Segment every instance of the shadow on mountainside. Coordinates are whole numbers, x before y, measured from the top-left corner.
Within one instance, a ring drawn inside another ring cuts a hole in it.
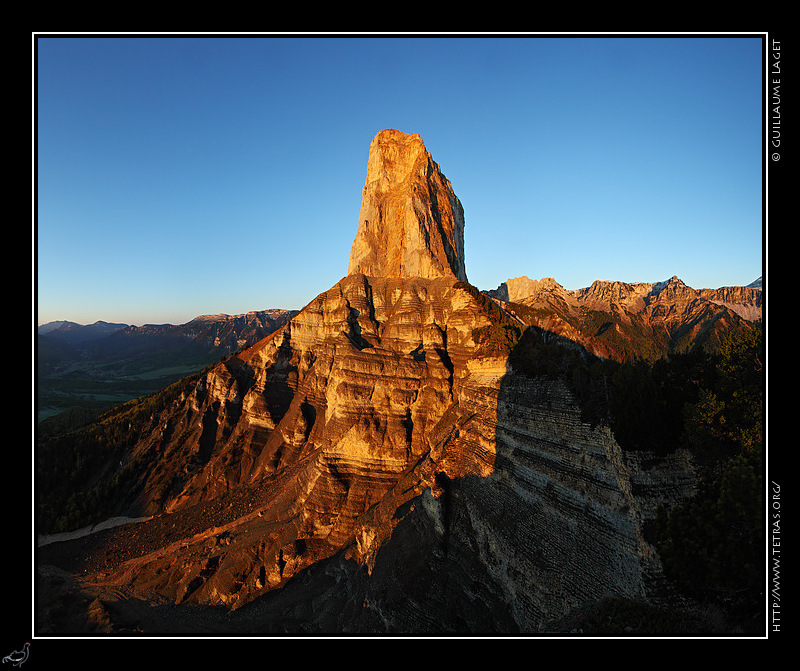
[[[761,560],[756,548],[760,540],[758,484],[762,478],[757,435],[744,447],[718,435],[701,437],[703,427],[690,419],[703,400],[703,387],[726,388],[732,399],[759,384],[759,377],[746,374],[750,360],[759,361],[759,329],[747,329],[722,343],[722,356],[699,349],[655,361],[614,362],[593,356],[580,345],[542,329],[519,326],[485,302],[494,324],[473,334],[487,355],[508,355],[508,372],[501,380],[497,399],[493,471],[485,477],[437,478],[438,497],[420,496],[377,557],[364,603],[373,603],[385,619],[391,611],[398,631],[409,631],[427,622],[433,631],[457,633],[563,633],[653,635],[763,633],[763,619],[758,619],[758,604],[744,594],[757,597]],[[692,563],[690,545],[676,526],[707,505],[725,522],[718,530],[705,532],[706,565],[697,565],[711,591],[704,593],[690,589],[681,578],[682,567]],[[732,356],[743,370],[721,383],[719,370]],[[736,421],[755,434],[763,417]],[[737,490],[724,490],[724,478],[736,478]],[[737,536],[742,546],[735,551],[724,538]],[[669,549],[677,543],[690,554],[683,556]],[[664,574],[661,551],[669,563]]]

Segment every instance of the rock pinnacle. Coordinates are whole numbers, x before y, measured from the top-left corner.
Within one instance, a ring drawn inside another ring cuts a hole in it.
[[[463,208],[450,183],[426,149],[419,135],[387,129],[378,133],[371,142],[357,234],[352,245],[348,274],[362,273],[369,276],[388,277],[413,277],[432,278],[449,276],[467,282],[464,257],[464,219]]]

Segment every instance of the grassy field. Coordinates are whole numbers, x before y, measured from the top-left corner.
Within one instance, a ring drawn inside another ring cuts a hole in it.
[[[126,360],[102,363],[90,362],[83,364],[73,362],[58,370],[38,378],[36,394],[37,403],[36,414],[38,423],[54,417],[67,410],[77,408],[88,411],[99,412],[163,388],[181,378],[201,370],[211,362],[207,359],[166,364],[161,362]]]

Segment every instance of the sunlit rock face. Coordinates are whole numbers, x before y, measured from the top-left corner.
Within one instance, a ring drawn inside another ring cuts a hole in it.
[[[726,306],[749,321],[757,321],[763,319],[763,292],[761,286],[735,286],[733,287],[723,287],[716,289],[703,289],[699,291],[703,297],[717,304]]]
[[[670,317],[666,320],[682,324],[692,320],[691,312],[708,303],[727,307],[748,321],[757,321],[762,319],[763,296],[761,287],[743,286],[696,290],[688,286],[675,276],[663,282],[644,282],[596,281],[586,288],[574,290],[566,290],[552,278],[536,280],[523,276],[509,279],[494,290],[488,290],[487,294],[501,300],[536,307],[544,307],[553,304],[557,301],[572,310],[581,309],[603,310],[621,314],[630,321],[629,315],[642,313],[648,321],[657,322],[666,315]]]
[[[149,539],[163,537],[151,550],[122,563],[102,565],[90,579],[140,594],[154,593],[178,603],[221,605],[233,610],[274,600],[293,612],[319,590],[330,594],[302,617],[306,631],[484,632],[535,631],[541,624],[586,601],[612,594],[643,598],[659,564],[641,530],[660,502],[679,500],[692,490],[693,476],[688,458],[624,454],[608,429],[586,425],[574,397],[560,381],[527,378],[509,371],[505,357],[484,356],[471,333],[491,323],[476,296],[450,280],[375,278],[351,274],[310,303],[292,322],[268,339],[209,370],[190,392],[162,413],[161,420],[172,428],[168,437],[158,428],[136,448],[144,454],[158,452],[144,476],[139,512],[156,515],[138,532]],[[161,491],[162,472],[172,480],[170,489],[156,501],[152,492]],[[273,630],[291,631],[291,617]],[[635,491],[657,491],[657,497],[636,496]]]
[[[176,599],[236,607],[284,583],[303,568],[341,551],[367,567],[398,521],[396,509],[426,490],[438,491],[437,478],[485,477],[492,472],[495,454],[496,401],[500,380],[507,370],[503,359],[479,357],[471,330],[490,324],[474,297],[447,279],[394,279],[350,275],[316,299],[278,333],[212,369],[161,419],[172,428],[167,441],[159,428],[136,448],[143,453],[156,448],[160,455],[145,476],[140,512],[187,518],[228,498],[238,501],[236,513],[203,520],[204,530],[168,552],[156,551],[118,569],[110,579],[157,591]],[[164,492],[163,478],[170,478],[169,492],[156,501],[151,492]],[[246,503],[238,498],[235,491],[247,492]]]
[[[464,214],[462,206],[450,183],[426,149],[420,136],[388,129],[378,133],[371,142],[357,234],[352,246],[348,272],[381,277],[420,277],[425,278],[450,277],[467,281],[464,258]]]
[[[645,282],[596,281],[583,289],[567,290],[552,278],[532,280],[524,276],[507,280],[496,289],[487,291],[487,295],[505,303],[508,310],[517,314],[527,325],[541,328],[577,343],[599,357],[620,360],[639,357],[656,358],[722,340],[730,331],[749,327],[744,322],[760,321],[762,312],[761,289],[746,287],[694,290],[675,276],[663,282]]]

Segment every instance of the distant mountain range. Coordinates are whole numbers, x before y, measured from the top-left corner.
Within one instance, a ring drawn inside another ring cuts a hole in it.
[[[483,292],[502,304],[527,326],[535,326],[578,343],[597,356],[620,361],[633,358],[655,358],[709,343],[719,342],[730,329],[738,327],[736,321],[759,322],[762,318],[762,289],[754,286],[761,283],[761,278],[747,287],[725,287],[718,289],[692,289],[675,276],[668,280],[654,283],[628,283],[616,281],[597,281],[584,289],[566,290],[552,278],[533,280],[523,276],[507,280],[496,289]]]
[[[220,355],[231,353],[267,335],[287,322],[297,311],[278,309],[271,309],[236,315],[219,314],[199,316],[184,324],[179,325],[165,324],[160,325],[148,324],[139,327],[122,323],[110,323],[101,320],[87,326],[69,321],[54,321],[38,326],[37,331],[39,346],[46,348],[53,342],[70,345],[80,345],[84,354],[109,356],[132,351],[149,351],[160,348],[171,341],[182,342],[179,347],[187,342]]]
[[[74,344],[98,339],[111,334],[127,326],[126,324],[99,321],[89,325],[82,325],[74,322],[61,320],[51,322],[38,326],[36,335],[44,335],[56,338],[60,341]]]
[[[297,312],[292,310],[270,309],[235,315],[202,315],[182,325],[151,325],[138,326],[100,321],[85,326],[69,321],[55,321],[37,327],[37,414],[40,420],[72,408],[87,410],[100,410],[154,391],[185,375],[195,372],[244,347],[253,344],[287,323]],[[88,413],[77,413],[82,417]]]
[[[37,327],[38,417],[42,420],[70,408],[103,409],[153,391],[255,343],[286,324],[298,310],[270,309],[235,315],[201,315],[184,324],[147,324],[139,326],[101,321],[86,325],[64,320],[46,323]],[[718,335],[728,329],[733,313],[750,322],[762,319],[762,277],[746,286],[693,290],[676,277],[658,283],[598,281],[581,290],[566,290],[551,277],[536,281],[524,276],[507,280],[496,289],[482,292],[492,298],[509,304],[526,325],[535,325],[576,341],[598,356],[620,359],[630,354],[641,355],[640,339],[646,337],[648,343],[659,343],[652,355],[659,356],[688,342]]]
[[[268,309],[235,315],[223,314],[198,316],[188,322],[179,325],[167,324],[147,324],[139,326],[101,321],[86,325],[64,320],[51,322],[37,326],[37,335],[69,343],[86,343],[103,339],[116,334],[131,337],[154,337],[168,335],[176,335],[199,342],[210,347],[226,346],[240,348],[252,341],[254,334],[268,333],[275,329],[277,325],[283,325],[299,311],[280,309]]]

